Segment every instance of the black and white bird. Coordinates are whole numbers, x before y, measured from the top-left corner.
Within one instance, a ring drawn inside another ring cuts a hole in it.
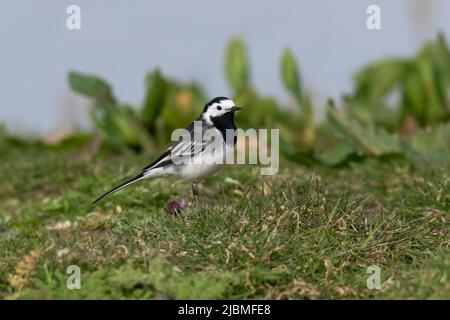
[[[224,97],[216,97],[206,104],[201,115],[196,119],[185,129],[189,136],[189,139],[181,139],[170,146],[153,162],[141,170],[139,174],[132,178],[125,181],[99,197],[92,203],[94,204],[103,198],[138,181],[151,178],[157,178],[167,176],[175,176],[192,182],[192,189],[197,211],[201,210],[198,195],[198,179],[213,174],[225,164],[225,159],[229,153],[233,153],[236,142],[236,126],[234,122],[234,115],[236,111],[240,110],[231,99]],[[200,136],[196,133],[197,127],[201,132]],[[209,133],[207,138],[205,133]],[[232,134],[231,140],[230,133]]]

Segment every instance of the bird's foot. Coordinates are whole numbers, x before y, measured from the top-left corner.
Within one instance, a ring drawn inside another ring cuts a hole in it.
[[[202,213],[202,209],[200,203],[198,193],[198,181],[196,180],[195,179],[192,183],[192,189],[195,202],[196,210],[197,214],[201,214]]]

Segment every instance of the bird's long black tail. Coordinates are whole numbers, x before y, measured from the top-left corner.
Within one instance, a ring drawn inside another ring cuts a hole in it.
[[[131,179],[127,180],[119,185],[115,187],[109,191],[105,193],[96,199],[92,204],[94,204],[96,203],[103,198],[120,190],[131,184],[140,180],[144,178],[144,173],[140,173],[140,174]]]

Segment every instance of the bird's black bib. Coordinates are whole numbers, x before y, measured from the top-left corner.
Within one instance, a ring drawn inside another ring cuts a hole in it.
[[[236,144],[237,139],[236,130],[237,128],[234,122],[234,112],[228,112],[221,116],[217,117],[211,117],[211,120],[216,128],[220,131],[225,142],[226,140],[226,130],[231,128],[234,132],[234,144]]]

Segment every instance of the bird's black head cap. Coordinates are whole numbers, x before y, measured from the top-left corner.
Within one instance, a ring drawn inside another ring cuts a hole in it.
[[[204,113],[208,108],[209,106],[215,103],[219,103],[224,100],[229,100],[231,99],[227,97],[223,97],[223,96],[221,97],[217,97],[211,100],[207,103],[206,103],[204,108],[203,111]]]

